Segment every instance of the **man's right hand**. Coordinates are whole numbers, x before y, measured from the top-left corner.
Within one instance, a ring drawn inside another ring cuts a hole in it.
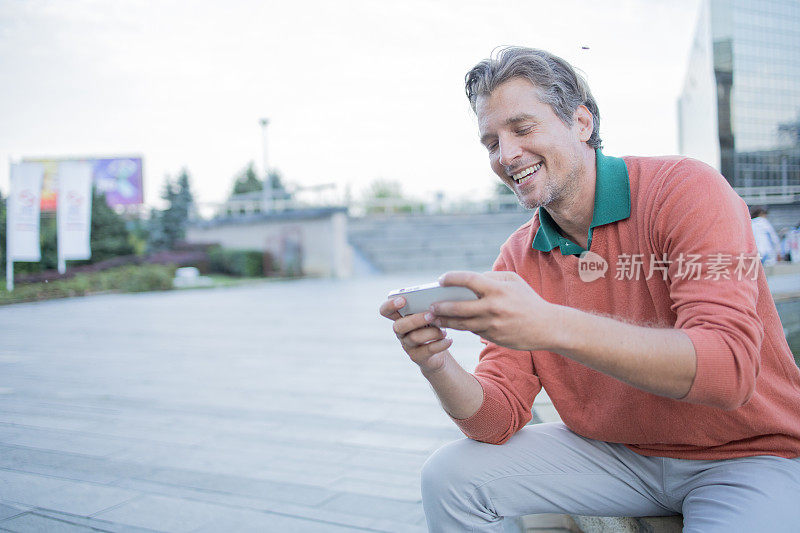
[[[380,315],[394,321],[393,329],[403,349],[416,364],[420,366],[421,371],[426,375],[435,373],[442,368],[445,363],[447,354],[446,350],[452,343],[452,338],[447,338],[443,330],[430,324],[434,317],[429,311],[405,316],[401,316],[398,310],[406,304],[404,297],[397,297],[382,304],[380,308]]]

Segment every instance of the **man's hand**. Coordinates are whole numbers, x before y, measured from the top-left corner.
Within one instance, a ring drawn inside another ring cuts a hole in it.
[[[511,272],[494,271],[482,274],[471,272],[448,272],[440,278],[440,285],[445,286],[461,286],[469,288],[479,296],[478,301],[458,302],[443,302],[432,305],[434,317],[433,324],[441,327],[470,331],[498,345],[517,350],[529,350],[548,349],[550,344],[548,333],[553,331],[553,306],[538,295],[518,274]]]
[[[407,303],[403,297],[398,297],[392,300],[388,300],[381,305],[380,310],[381,315],[394,321],[393,329],[403,348],[413,362],[420,366],[423,374],[433,374],[442,368],[446,359],[447,349],[452,343],[452,339],[446,337],[444,331],[430,323],[433,319],[433,315],[429,312],[414,314],[403,317],[397,311]]]

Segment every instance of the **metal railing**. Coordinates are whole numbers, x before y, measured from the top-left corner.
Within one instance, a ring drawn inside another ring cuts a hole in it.
[[[800,185],[778,185],[776,186],[763,186],[741,187],[735,187],[735,191],[743,198],[748,205],[761,204],[784,204],[800,202]]]

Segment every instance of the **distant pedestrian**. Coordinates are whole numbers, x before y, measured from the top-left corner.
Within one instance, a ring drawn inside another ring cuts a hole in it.
[[[760,206],[755,206],[750,208],[751,222],[757,248],[763,265],[767,266],[774,265],[777,261],[780,248],[780,240],[773,226],[766,217],[768,213],[766,207]]]
[[[800,263],[800,222],[795,227],[788,230],[785,235],[782,242],[782,249],[785,260],[795,263]]]

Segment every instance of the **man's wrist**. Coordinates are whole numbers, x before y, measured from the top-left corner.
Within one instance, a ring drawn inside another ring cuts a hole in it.
[[[448,359],[452,358],[447,350],[445,350],[430,357],[426,363],[434,359],[441,359],[430,368],[422,365],[418,365],[423,376],[430,381],[435,376],[445,371],[445,369],[448,365]]]
[[[543,314],[548,317],[545,324],[540,324],[530,330],[536,332],[537,337],[533,339],[530,344],[532,346],[531,350],[544,350],[558,353],[567,348],[567,344],[570,337],[569,330],[570,311],[574,311],[573,309],[560,305],[548,303],[549,308]]]

